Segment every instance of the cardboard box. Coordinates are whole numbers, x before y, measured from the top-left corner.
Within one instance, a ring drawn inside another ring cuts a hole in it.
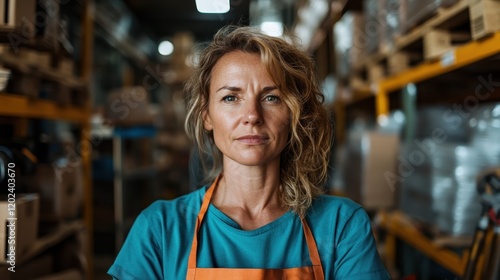
[[[472,38],[476,40],[486,36],[496,31],[500,30],[500,1],[490,0],[482,0],[470,5],[469,14],[471,21],[471,28]]]
[[[45,164],[38,164],[34,175],[28,186],[30,192],[35,192],[40,194],[40,219],[48,221],[70,219],[76,218],[78,216],[83,199],[82,170],[81,164],[70,165],[68,161],[60,160],[51,165]]]
[[[34,36],[35,32],[35,22],[36,8],[37,0],[0,0],[0,27],[16,29],[21,30],[23,36],[26,37]],[[6,12],[5,7],[9,7]]]
[[[39,212],[39,198],[38,194],[15,194],[15,196],[5,197],[4,195],[0,201],[0,223],[5,226],[0,227],[0,261],[4,262],[8,260],[11,247],[15,250],[15,258],[16,262],[22,259],[23,255],[27,253],[32,245],[37,239],[38,234]],[[11,240],[10,236],[14,236]]]
[[[398,174],[396,170],[397,166],[397,159],[399,152],[399,136],[396,134],[388,134],[370,131],[372,132],[363,132],[354,139],[350,139],[351,142],[347,155],[348,160],[344,171],[345,187],[345,191],[348,197],[359,203],[368,210],[376,210],[386,208],[391,208],[395,206],[397,196],[394,188],[386,179],[388,172],[394,174]]]
[[[386,173],[391,172],[397,175],[397,158],[399,154],[399,135],[395,134],[388,134],[376,132],[370,132],[365,134],[364,139],[368,146],[368,151],[366,155],[362,172],[362,180],[361,199],[363,206],[369,209],[390,208],[395,206],[395,190],[387,180]]]

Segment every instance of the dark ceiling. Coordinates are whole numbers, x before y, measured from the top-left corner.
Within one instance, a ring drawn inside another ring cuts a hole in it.
[[[143,24],[149,29],[159,38],[167,38],[173,36],[176,32],[185,31],[191,31],[197,41],[208,41],[218,29],[228,24],[239,24],[248,25],[249,21],[249,4],[250,0],[231,0],[230,12],[223,14],[203,14],[198,12],[196,8],[195,0],[123,0],[141,24]]]

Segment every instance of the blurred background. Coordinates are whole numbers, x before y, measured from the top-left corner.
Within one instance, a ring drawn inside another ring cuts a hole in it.
[[[0,0],[0,194],[0,221],[7,224],[9,216],[18,218],[14,233],[16,240],[15,274],[9,271],[8,227],[0,228],[0,279],[110,279],[106,274],[137,215],[154,200],[175,198],[200,187],[203,178],[193,148],[182,127],[186,113],[182,88],[203,49],[218,29],[228,24],[257,26],[269,35],[281,37],[302,49],[315,59],[317,75],[325,95],[325,105],[331,114],[335,129],[328,180],[324,187],[326,193],[348,197],[361,204],[371,216],[379,252],[393,279],[498,279],[500,235],[498,231],[500,203],[500,0],[206,0]]]

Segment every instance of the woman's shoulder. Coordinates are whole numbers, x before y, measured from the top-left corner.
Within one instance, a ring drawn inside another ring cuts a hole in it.
[[[313,202],[311,206],[310,211],[315,212],[331,212],[331,211],[342,214],[352,213],[356,211],[362,207],[357,203],[348,198],[330,195],[321,195],[313,200]]]
[[[142,211],[141,215],[145,217],[148,221],[161,219],[162,220],[168,219],[169,220],[184,219],[188,218],[192,216],[196,217],[201,205],[202,200],[206,190],[206,186],[184,195],[180,196],[176,198],[167,200],[162,199],[154,202],[152,204]]]
[[[366,223],[368,217],[365,210],[357,203],[348,198],[329,195],[321,195],[313,200],[312,206],[308,209],[307,216],[309,220],[334,223],[339,226],[353,221]]]

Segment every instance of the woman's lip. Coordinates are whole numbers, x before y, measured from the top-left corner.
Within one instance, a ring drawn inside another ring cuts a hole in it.
[[[237,138],[238,141],[248,144],[260,144],[266,142],[268,138],[264,136],[256,135],[247,135]]]

